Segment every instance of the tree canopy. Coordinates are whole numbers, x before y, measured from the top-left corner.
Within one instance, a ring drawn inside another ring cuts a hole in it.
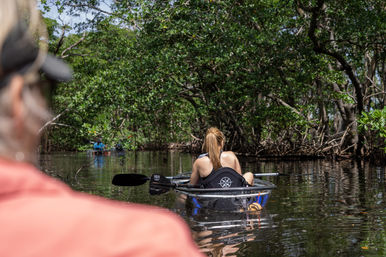
[[[386,4],[380,0],[356,0],[348,1],[330,0],[294,1],[261,0],[223,1],[219,0],[133,1],[113,1],[109,2],[80,0],[52,1],[42,1],[42,10],[55,8],[67,16],[87,13],[88,20],[81,20],[72,27],[47,18],[47,24],[51,35],[50,50],[71,64],[75,72],[75,80],[68,85],[59,85],[55,101],[55,111],[60,115],[45,132],[45,147],[58,147],[68,149],[81,148],[96,136],[102,136],[110,145],[123,139],[127,147],[135,148],[146,145],[159,146],[172,142],[191,143],[202,137],[207,127],[216,126],[223,130],[227,138],[227,148],[240,152],[273,155],[368,155],[385,150],[386,127],[385,66]]]

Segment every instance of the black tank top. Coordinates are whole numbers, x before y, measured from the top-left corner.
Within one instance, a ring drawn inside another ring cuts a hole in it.
[[[219,169],[215,170],[213,169],[209,175],[205,177],[200,177],[199,180],[199,184],[204,188],[217,188],[238,187],[243,187],[248,185],[246,181],[243,176],[241,176],[238,172],[233,169],[229,167],[220,167]],[[198,158],[202,158],[203,157],[208,156],[208,153],[203,153],[205,154],[201,154]],[[220,153],[220,158],[221,156],[222,150]]]
[[[199,184],[203,184],[202,183],[207,177],[214,172],[214,168],[213,168],[210,174],[207,176],[206,177],[202,177],[200,176],[199,180]],[[200,154],[197,159],[202,158],[207,156],[209,159],[209,154],[207,153],[202,153],[204,154]],[[220,159],[221,157],[222,150],[220,153]]]

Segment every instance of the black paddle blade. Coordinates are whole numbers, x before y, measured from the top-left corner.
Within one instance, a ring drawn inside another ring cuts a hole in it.
[[[144,184],[149,179],[146,175],[140,174],[118,174],[113,177],[112,182],[113,185],[122,186],[136,186]]]
[[[170,179],[169,179],[162,175],[158,174],[154,174],[151,176],[150,183],[152,185],[162,185],[167,186],[172,185]]]
[[[170,189],[170,188],[174,187],[174,184],[171,183],[171,181],[162,175],[158,174],[153,174],[151,177],[150,182],[149,193],[152,195],[157,195],[165,193],[169,191]]]
[[[155,185],[157,186],[151,185],[150,185],[149,189],[149,193],[152,195],[158,195],[168,192],[170,189],[171,188],[167,186]]]

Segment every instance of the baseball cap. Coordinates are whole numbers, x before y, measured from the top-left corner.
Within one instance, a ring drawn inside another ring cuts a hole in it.
[[[24,74],[28,72],[39,55],[39,49],[23,24],[17,24],[10,32],[7,36],[0,52],[0,88],[5,85],[3,83],[10,75],[15,73]],[[40,65],[39,69],[48,79],[59,82],[65,82],[72,79],[72,72],[68,65],[66,64],[60,59],[50,54],[46,54],[43,61]]]

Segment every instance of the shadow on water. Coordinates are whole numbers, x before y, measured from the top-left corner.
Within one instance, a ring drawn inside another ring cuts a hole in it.
[[[176,212],[186,220],[193,232],[197,243],[205,253],[211,256],[360,256],[386,256],[385,173],[386,167],[372,166],[367,163],[346,161],[342,162],[315,161],[269,162],[262,162],[255,159],[240,159],[242,170],[257,173],[279,172],[289,175],[264,178],[278,185],[273,191],[265,208],[261,213],[220,213],[212,211],[195,215],[178,202],[179,197],[173,190],[161,195],[150,196],[148,184],[134,187],[118,187],[111,184],[112,177],[119,173],[138,173],[148,175],[155,173],[166,175],[174,175],[190,170],[194,157],[189,154],[174,152],[128,152],[123,155],[102,156],[104,160],[98,160],[84,153],[60,153],[41,156],[40,165],[44,172],[63,181],[76,190],[98,195],[117,200],[156,205],[170,209]]]

